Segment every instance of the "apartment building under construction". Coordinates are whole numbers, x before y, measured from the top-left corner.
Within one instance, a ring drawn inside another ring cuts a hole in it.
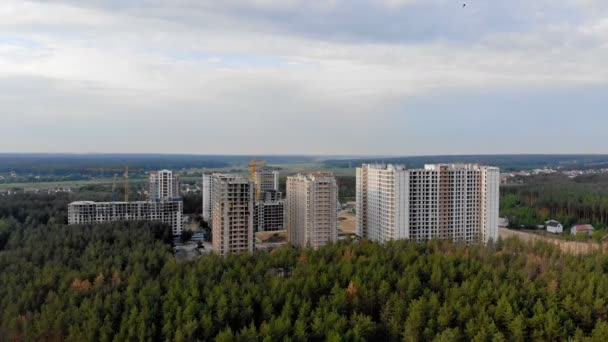
[[[254,221],[254,228],[256,232],[269,231],[278,231],[284,229],[284,201],[282,198],[282,193],[277,191],[265,191],[262,195],[259,201],[255,204]]]
[[[255,200],[260,201],[264,193],[270,191],[279,191],[279,172],[275,171],[265,168],[260,168],[255,171],[252,176],[255,186]]]
[[[180,198],[180,187],[181,185],[179,175],[170,170],[161,170],[159,171],[154,171],[150,172],[149,181],[149,198],[151,201],[166,200],[171,200]]]
[[[221,255],[236,252],[253,252],[255,247],[255,242],[253,222],[254,212],[254,193],[253,182],[246,178],[238,175],[230,174],[213,174],[210,179],[212,189],[210,202],[211,208],[212,244],[213,251]]]
[[[83,224],[97,224],[122,221],[155,221],[169,224],[172,228],[173,235],[181,235],[183,227],[182,219],[183,215],[183,203],[180,199],[179,201],[143,201],[121,202],[104,202],[82,201],[73,202],[68,205],[68,225]]]

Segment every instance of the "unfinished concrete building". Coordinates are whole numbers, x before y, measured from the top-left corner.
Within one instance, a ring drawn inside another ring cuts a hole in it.
[[[172,200],[181,198],[180,191],[180,180],[179,176],[170,170],[162,170],[158,171],[151,171],[149,177],[149,200],[153,201]]]
[[[203,174],[202,179],[202,217],[205,222],[210,222],[211,218],[211,210],[212,204],[211,206],[212,192],[212,181],[211,183],[212,174]]]
[[[126,221],[154,221],[166,223],[171,225],[173,235],[181,235],[183,227],[182,219],[183,215],[183,202],[181,201],[144,201],[122,202],[104,202],[82,201],[73,202],[68,205],[68,225],[81,224],[99,224],[111,222]]]
[[[264,168],[256,170],[256,171],[253,175],[253,180],[255,184],[255,200],[260,201],[264,193],[270,191],[279,191],[279,172]]]
[[[284,230],[284,201],[281,192],[275,191],[267,191],[263,193],[260,201],[256,203],[255,207],[254,222],[254,227],[256,232]]]
[[[210,179],[212,191],[211,194],[211,214],[212,238],[212,245],[213,251],[221,255],[237,252],[253,252],[255,245],[254,229],[253,225],[254,209],[254,188],[253,183],[248,179],[238,175],[228,174],[213,174]]]

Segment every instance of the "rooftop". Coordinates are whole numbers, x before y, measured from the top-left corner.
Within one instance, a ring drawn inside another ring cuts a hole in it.
[[[572,228],[575,228],[577,232],[591,231],[594,230],[593,226],[589,224],[585,224],[583,225],[576,225]]]

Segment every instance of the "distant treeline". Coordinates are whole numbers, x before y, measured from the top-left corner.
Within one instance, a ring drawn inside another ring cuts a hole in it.
[[[515,171],[527,169],[541,168],[547,166],[557,167],[560,166],[566,169],[584,169],[608,167],[608,155],[453,155],[451,156],[423,156],[401,157],[373,157],[354,159],[337,159],[324,161],[327,167],[338,168],[346,168],[357,167],[364,163],[381,163],[402,164],[414,168],[422,167],[426,164],[433,163],[481,163],[499,167],[505,171]]]
[[[580,176],[573,179],[559,174],[541,175],[526,178],[524,185],[502,186],[501,191],[501,215],[508,217],[513,225],[533,225],[540,224],[549,219],[556,219],[562,222],[567,228],[576,223],[591,223],[597,228],[605,228],[608,222],[608,175],[603,174]]]
[[[274,164],[313,161],[315,157],[303,156],[233,156],[211,155],[174,155],[152,154],[0,154],[0,173],[14,172],[41,175],[61,175],[72,174],[76,172],[90,172],[96,169],[104,169],[123,168],[128,165],[132,170],[141,169],[145,170],[166,169],[177,170],[191,168],[221,168],[244,164],[253,159],[266,161],[270,164]],[[112,176],[113,172],[108,172],[107,176]]]

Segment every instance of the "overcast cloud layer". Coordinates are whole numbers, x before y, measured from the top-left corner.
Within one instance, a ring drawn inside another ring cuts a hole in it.
[[[502,153],[607,153],[608,142],[604,135],[608,124],[608,1],[602,0],[366,0],[81,0],[29,1],[1,0],[0,9],[0,152],[124,152],[218,154],[380,154],[385,155]]]

